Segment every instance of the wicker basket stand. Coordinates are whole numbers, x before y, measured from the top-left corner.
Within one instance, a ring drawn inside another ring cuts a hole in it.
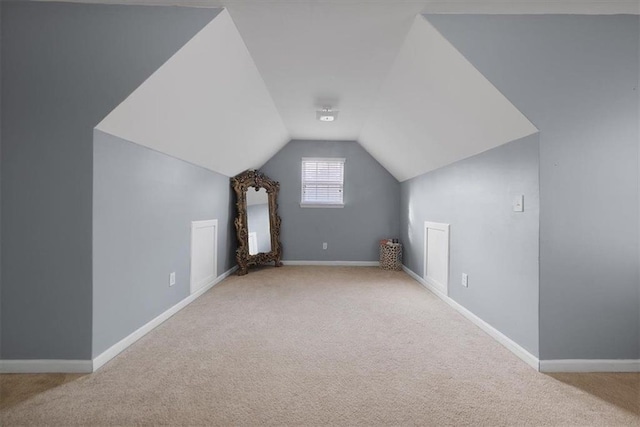
[[[402,245],[399,243],[395,243],[389,244],[380,242],[380,268],[386,270],[402,270]]]

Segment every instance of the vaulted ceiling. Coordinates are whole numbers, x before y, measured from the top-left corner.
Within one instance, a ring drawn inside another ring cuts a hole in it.
[[[637,2],[605,2],[487,1],[465,2],[382,0],[375,1],[349,0],[194,0],[184,1],[156,0],[154,4],[174,4],[226,8],[98,125],[99,129],[230,176],[245,169],[259,167],[291,139],[356,140],[398,179],[402,181],[538,131],[534,125],[429,24],[423,13],[546,13],[638,13]],[[316,120],[315,111],[326,104],[340,111],[337,121],[327,123]],[[152,3],[140,0],[126,3]]]

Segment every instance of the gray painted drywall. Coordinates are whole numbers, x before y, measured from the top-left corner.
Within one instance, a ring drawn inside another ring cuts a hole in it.
[[[538,139],[537,134],[501,146],[448,166],[401,183],[402,237],[405,246],[404,264],[422,278],[424,274],[424,221],[450,223],[450,259],[449,296],[500,331],[534,355],[538,355],[538,229],[539,224]],[[513,202],[516,195],[524,195],[525,212],[520,213],[513,212]],[[469,285],[466,289],[461,284],[461,273],[469,274]]]
[[[427,16],[444,36],[540,129],[540,359],[635,359],[639,355],[638,242],[639,237],[638,146],[638,94],[640,17],[629,15],[605,16]]]
[[[219,174],[105,133],[94,130],[93,230],[93,358],[189,295],[190,291],[190,243],[191,221],[218,219],[218,241],[217,254],[218,276],[232,267],[232,250],[228,246],[234,236],[229,227],[231,211],[233,207],[229,177]],[[176,271],[176,285],[169,287],[169,275]]]
[[[220,10],[161,7],[141,7],[32,2],[2,2],[2,120],[3,152],[1,171],[2,199],[2,355],[3,359],[90,359],[92,354],[92,190],[93,127],[217,14]]]
[[[268,204],[261,204],[257,205],[253,205],[247,206],[247,217],[248,233],[256,232],[257,246],[258,252],[269,252],[271,249],[271,241],[269,219],[269,215]]]
[[[2,221],[2,194],[1,190],[2,186],[1,180],[2,174],[1,170],[2,170],[2,121],[2,92],[0,89],[0,242],[2,241],[2,229],[1,225]],[[2,2],[0,2],[0,83],[2,80],[2,48],[1,50],[2,42]],[[1,301],[2,295],[2,254],[1,249],[2,245],[0,243],[0,299]],[[1,311],[2,304],[0,300],[0,356],[1,358],[2,352],[2,309]]]
[[[281,234],[284,260],[339,261],[375,261],[379,260],[378,241],[383,238],[397,237],[399,233],[399,182],[356,142],[312,141],[291,141],[267,162],[261,169],[267,175],[280,183],[279,212],[282,219]],[[330,157],[345,158],[344,208],[300,208],[301,186],[301,157]],[[328,242],[328,250],[322,250],[322,242]]]

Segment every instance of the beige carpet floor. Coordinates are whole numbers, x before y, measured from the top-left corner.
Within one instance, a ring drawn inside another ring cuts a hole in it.
[[[637,374],[567,374],[551,376],[536,372],[404,273],[364,267],[284,267],[277,269],[269,267],[251,271],[248,276],[229,277],[92,375],[2,375],[0,425],[291,425],[304,426],[327,425],[468,425],[481,426],[522,425],[639,426],[640,380]]]

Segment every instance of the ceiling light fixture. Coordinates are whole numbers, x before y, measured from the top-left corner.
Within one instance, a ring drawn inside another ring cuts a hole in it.
[[[335,111],[330,108],[332,107],[324,107],[320,110],[316,110],[316,116],[317,120],[323,121],[326,122],[331,122],[337,119],[338,111]]]

